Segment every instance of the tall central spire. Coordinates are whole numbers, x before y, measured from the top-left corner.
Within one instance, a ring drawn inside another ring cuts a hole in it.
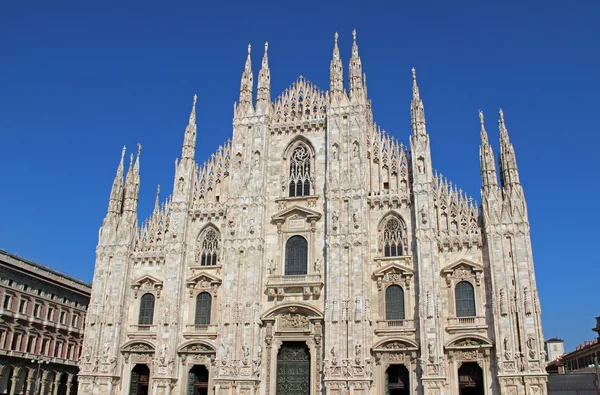
[[[352,31],[353,38],[352,55],[349,66],[349,74],[350,96],[352,98],[356,98],[361,96],[363,92],[362,67],[361,60],[358,53],[358,46],[356,40],[356,30]]]
[[[414,67],[412,69],[413,84],[412,91],[413,95],[411,103],[411,118],[412,130],[413,134],[418,135],[426,135],[426,126],[424,110],[424,106],[420,96],[419,88],[418,87],[416,77],[416,71]]]
[[[251,44],[248,44],[248,53],[243,74],[242,74],[240,90],[239,103],[239,109],[245,112],[249,109],[252,109],[253,76],[251,62]]]
[[[195,150],[197,129],[196,122],[196,111],[197,95],[194,95],[192,109],[189,117],[189,121],[187,126],[185,130],[184,139],[181,158],[194,160]]]
[[[493,151],[488,139],[487,131],[486,131],[484,123],[484,113],[479,109],[479,116],[481,128],[480,133],[481,142],[480,145],[480,167],[482,182],[482,187],[484,191],[490,187],[497,187],[498,185],[496,170]]]
[[[271,98],[270,93],[270,71],[268,63],[268,42],[265,42],[264,53],[262,61],[261,69],[258,76],[257,109],[258,112],[263,113],[267,113],[269,108]]]
[[[508,131],[505,124],[503,111],[500,108],[499,113],[499,118],[498,125],[500,133],[500,163],[501,179],[503,188],[515,184],[520,184],[515,152],[509,138]]]
[[[334,95],[338,95],[344,92],[343,83],[343,68],[338,45],[338,33],[336,32],[334,36],[334,42],[333,57],[331,61],[330,68],[330,92]]]

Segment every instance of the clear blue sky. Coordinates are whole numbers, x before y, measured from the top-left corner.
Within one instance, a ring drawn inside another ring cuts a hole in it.
[[[489,135],[498,152],[497,111],[502,106],[514,146],[529,207],[534,253],[546,337],[563,336],[569,349],[594,335],[591,331],[598,309],[598,199],[597,146],[600,141],[597,119],[600,87],[598,50],[600,1],[406,2],[385,1],[217,2],[136,2],[36,1],[4,3],[0,15],[0,133],[1,205],[0,247],[91,282],[98,229],[105,213],[111,184],[123,144],[134,150],[136,142],[142,142],[140,219],[144,219],[152,209],[157,184],[162,184],[163,198],[172,190],[174,159],[178,156],[194,92],[198,94],[198,161],[202,161],[231,135],[232,105],[236,101],[248,43],[253,43],[253,69],[257,76],[264,42],[268,40],[273,98],[301,75],[327,90],[334,31],[339,31],[346,77],[352,30],[357,28],[359,48],[377,123],[407,144],[410,126],[411,67],[416,66],[431,138],[434,166],[479,201],[478,109],[485,111]]]

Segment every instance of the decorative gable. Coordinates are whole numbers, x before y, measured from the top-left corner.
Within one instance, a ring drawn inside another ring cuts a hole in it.
[[[481,277],[483,271],[483,267],[479,264],[470,261],[465,259],[461,259],[445,267],[441,272],[442,276],[445,277],[448,287],[450,287],[453,281],[471,280],[475,281],[476,285],[480,285]]]
[[[160,295],[163,288],[163,282],[149,275],[145,275],[132,283],[131,286],[134,292],[134,297],[137,298],[140,291],[145,292],[143,291],[151,292],[155,293],[158,299]]]
[[[414,275],[414,271],[411,269],[400,265],[396,263],[391,263],[377,270],[373,274],[373,276],[377,282],[377,286],[380,291],[382,289],[384,284],[393,284],[404,285],[408,289],[410,289],[411,280]]]
[[[321,218],[321,214],[308,208],[297,205],[294,205],[281,211],[272,216],[272,220],[277,226],[279,234],[281,233],[283,225],[285,224],[288,230],[305,230],[308,223],[311,225],[311,231],[314,231],[316,227],[316,222]]]
[[[203,272],[201,272],[189,278],[186,282],[186,286],[191,296],[195,293],[204,292],[209,292],[213,294],[216,294],[218,287],[222,284],[222,280],[210,274]]]

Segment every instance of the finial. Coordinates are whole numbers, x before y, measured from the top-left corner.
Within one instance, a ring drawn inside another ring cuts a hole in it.
[[[353,41],[356,42],[356,34],[357,36],[356,31],[356,29],[354,29],[352,33],[353,37]]]
[[[500,119],[500,123],[501,121],[504,125],[504,114],[502,109],[500,107],[499,113]]]
[[[334,41],[337,46],[339,36],[338,32],[335,32],[334,37]]]
[[[137,143],[138,153],[137,151],[137,155],[139,158],[141,151],[142,147],[140,143]]]
[[[482,111],[483,110],[478,110],[478,111],[480,122],[482,129],[486,128],[484,126],[484,115]]]
[[[251,52],[251,45],[249,42],[248,47],[248,56],[250,56]]]
[[[133,165],[133,162],[134,156],[132,152],[130,155],[130,167],[129,165],[130,169],[131,169]]]
[[[122,162],[124,159],[124,158],[126,151],[126,146],[124,145],[122,149],[121,160]]]
[[[268,49],[268,41],[266,41],[264,46],[265,54],[267,53]]]
[[[413,81],[416,82],[416,70],[413,66],[412,71],[412,73]]]
[[[195,108],[197,101],[197,94],[194,94],[193,101],[193,107]]]

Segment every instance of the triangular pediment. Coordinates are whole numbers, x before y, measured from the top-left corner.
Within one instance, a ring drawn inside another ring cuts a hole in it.
[[[133,285],[138,285],[140,286],[144,284],[150,284],[155,285],[162,284],[162,281],[152,276],[148,275],[144,275],[133,282]]]
[[[204,272],[200,272],[191,277],[186,280],[186,283],[191,285],[203,282],[205,282],[211,285],[214,284],[221,284],[222,280],[217,277],[208,273]]]
[[[461,259],[443,268],[442,271],[443,274],[450,274],[460,269],[464,269],[469,270],[476,273],[483,272],[483,266],[474,262],[465,259]]]
[[[411,268],[404,267],[396,263],[391,263],[378,269],[374,272],[374,277],[383,277],[389,274],[399,274],[405,276],[414,276],[414,272]]]
[[[277,213],[272,216],[272,220],[277,223],[283,223],[289,218],[295,217],[299,219],[305,218],[310,221],[315,221],[320,219],[322,215],[318,212],[302,206],[297,205],[293,205]]]

